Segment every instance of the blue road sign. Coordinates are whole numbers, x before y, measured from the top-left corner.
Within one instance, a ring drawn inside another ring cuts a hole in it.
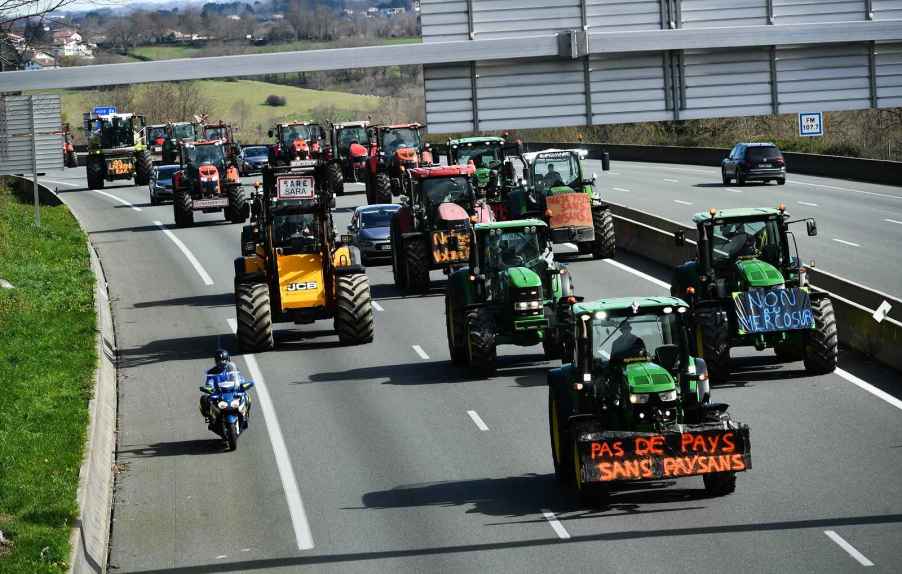
[[[823,136],[824,131],[823,120],[823,112],[812,112],[810,113],[799,113],[799,133],[800,137],[816,137]]]
[[[116,107],[112,106],[98,106],[93,108],[94,114],[102,116],[109,115],[117,113]]]

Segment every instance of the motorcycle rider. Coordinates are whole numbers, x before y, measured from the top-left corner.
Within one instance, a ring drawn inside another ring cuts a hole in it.
[[[224,349],[218,349],[215,353],[214,357],[215,365],[206,371],[205,382],[205,386],[211,389],[216,389],[218,383],[233,372],[237,374],[238,370],[231,360],[229,353]],[[206,422],[209,422],[209,394],[202,394],[200,398],[199,409]]]

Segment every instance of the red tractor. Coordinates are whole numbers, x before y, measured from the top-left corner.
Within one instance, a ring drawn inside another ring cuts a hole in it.
[[[217,123],[205,123],[200,125],[204,140],[221,140],[225,145],[226,154],[232,164],[238,165],[238,157],[240,150],[235,139],[234,134],[234,130],[230,124],[226,124],[221,120]]]
[[[366,181],[366,190],[367,200],[369,204],[391,203],[392,195],[400,195],[402,187],[401,180],[403,172],[420,166],[433,164],[433,159],[429,143],[423,142],[422,136],[425,126],[418,123],[383,126],[371,126],[368,131],[370,147],[368,173]]]
[[[320,124],[313,122],[289,122],[291,123],[276,124],[273,129],[268,132],[269,138],[275,138],[275,143],[270,147],[269,162],[271,166],[289,165],[296,160],[319,159],[324,152],[326,136],[325,131]]]
[[[335,123],[331,125],[330,142],[325,152],[325,158],[328,162],[327,176],[329,185],[335,195],[344,195],[344,181],[350,181],[356,183],[365,182],[367,178],[367,163],[369,155],[368,146],[369,146],[368,121]]]

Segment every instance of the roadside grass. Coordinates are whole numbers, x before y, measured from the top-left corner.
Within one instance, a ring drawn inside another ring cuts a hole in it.
[[[0,530],[9,543],[0,545],[0,573],[64,573],[67,567],[70,530],[77,515],[76,493],[88,417],[88,405],[96,363],[93,294],[94,278],[91,270],[85,236],[65,206],[41,206],[41,228],[33,225],[33,207],[27,200],[19,199],[0,184],[0,277],[14,285],[13,289],[0,288],[0,369],[3,393],[0,399]]]
[[[380,38],[362,38],[358,40],[351,39],[328,42],[320,42],[303,40],[283,43],[270,44],[259,46],[231,43],[206,46],[174,45],[139,46],[129,50],[129,55],[144,60],[162,60],[201,57],[217,55],[227,55],[267,53],[323,49],[357,46],[376,45],[390,45],[414,43],[421,43],[421,37],[412,37]]]

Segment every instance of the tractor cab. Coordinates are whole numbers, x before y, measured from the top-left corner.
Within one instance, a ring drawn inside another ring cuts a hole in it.
[[[86,160],[86,175],[89,189],[102,189],[106,182],[134,178],[135,185],[146,185],[149,181],[152,168],[152,159],[144,144],[144,131],[145,121],[143,116],[130,113],[120,113],[100,114],[88,112],[83,115],[83,126],[88,144],[88,156]]]
[[[219,176],[224,176],[227,168],[227,158],[222,140],[205,140],[196,142],[186,142],[182,144],[180,157],[182,169],[189,171],[193,177],[199,172],[208,172],[211,165]]]
[[[431,145],[422,138],[424,126],[418,123],[407,124],[380,126],[370,126],[368,132],[370,149],[369,158],[369,175],[367,179],[367,196],[369,203],[391,203],[391,196],[403,194],[401,179],[404,171],[433,164]]]
[[[84,128],[88,136],[90,146],[95,149],[112,150],[132,147],[141,142],[139,132],[144,126],[144,118],[130,113],[117,113],[105,115],[99,115],[87,112],[84,116]]]
[[[326,132],[320,124],[313,122],[292,122],[288,123],[277,124],[273,130],[268,130],[269,137],[275,138],[275,144],[271,149],[271,165],[289,165],[292,161],[301,160],[306,160],[320,156],[325,146]]]
[[[163,163],[174,163],[180,161],[178,155],[181,143],[196,141],[199,137],[198,130],[194,124],[190,122],[175,122],[166,124],[166,138],[163,143],[161,152]]]
[[[581,192],[590,196],[594,195],[593,186],[595,182],[595,175],[590,179],[585,177],[583,163],[588,154],[587,150],[582,149],[564,150],[551,149],[538,152],[525,153],[523,157],[527,165],[527,185],[533,192],[538,203],[543,199],[549,196],[571,193]]]
[[[145,131],[146,135],[146,141],[149,148],[153,153],[161,153],[167,136],[166,128],[166,124],[155,124],[147,127]]]
[[[479,207],[473,178],[475,171],[472,166],[451,166],[447,167],[425,167],[412,169],[406,173],[401,187],[406,193],[406,197],[402,197],[402,202],[416,207],[414,211],[419,211],[428,223],[435,224],[440,220],[454,216],[451,220],[469,220],[470,216],[476,214]]]
[[[490,137],[472,137],[448,140],[442,147],[440,153],[446,156],[448,165],[467,165],[472,163],[475,168],[476,186],[481,196],[485,197],[495,212],[498,219],[511,219],[505,216],[506,211],[498,212],[495,208],[502,205],[504,195],[503,190],[512,188],[515,180],[512,159],[519,157],[522,152],[522,145],[518,142],[509,145],[503,137]]]
[[[367,156],[370,143],[368,129],[369,121],[359,121],[333,124],[331,131],[331,144],[334,157],[341,160],[365,161]]]

